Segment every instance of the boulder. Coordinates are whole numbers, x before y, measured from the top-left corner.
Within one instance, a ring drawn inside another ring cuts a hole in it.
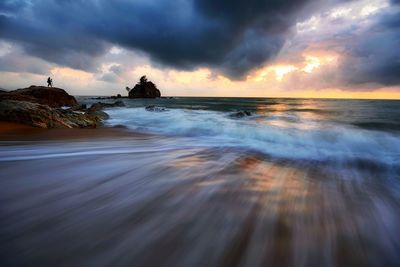
[[[239,111],[229,115],[230,117],[235,118],[241,118],[249,116],[252,116],[252,113],[250,111],[244,110],[240,110],[242,111]]]
[[[79,105],[80,104],[76,105],[70,108],[71,111],[78,111],[85,112],[87,109],[87,105],[85,104],[81,104]]]
[[[125,105],[123,101],[121,100],[119,100],[113,103],[105,103],[99,102],[92,105],[88,110],[88,111],[92,111],[90,112],[101,110],[105,108],[120,107],[124,107]]]
[[[124,107],[125,105],[123,101],[121,100],[119,100],[114,103],[103,103],[99,102],[94,104],[88,109],[86,110],[86,114],[100,118],[101,120],[105,120],[109,118],[109,115],[105,112],[102,110],[105,108],[120,107]]]
[[[168,110],[162,107],[157,107],[159,106],[150,105],[152,106],[146,106],[146,111],[157,112],[163,112],[168,111]]]
[[[154,98],[161,97],[161,94],[154,83],[150,81],[149,82],[145,76],[142,76],[140,80],[129,92],[129,98]]]
[[[109,117],[109,115],[105,112],[101,110],[90,111],[88,110],[85,114],[89,115],[90,116],[95,117],[103,121],[103,120],[107,120]]]
[[[20,123],[41,128],[93,128],[101,125],[101,118],[94,115],[87,114],[70,110],[52,108],[46,105],[24,101],[6,100],[2,100],[0,103],[0,121],[4,121]]]
[[[105,120],[109,118],[109,115],[103,111],[102,112],[103,107],[99,105],[95,104],[95,106],[88,109],[87,109],[85,113],[91,116],[94,116],[100,118],[101,120]]]
[[[65,106],[76,106],[78,103],[74,97],[70,95],[64,90],[60,88],[55,88],[40,86],[36,86],[32,85],[30,87],[7,92],[0,92],[0,100],[8,100],[23,101],[45,105],[55,108],[59,108]]]

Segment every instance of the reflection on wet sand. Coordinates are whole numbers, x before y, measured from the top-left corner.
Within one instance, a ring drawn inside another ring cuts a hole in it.
[[[0,189],[0,254],[3,266],[388,266],[398,266],[400,261],[399,202],[399,189],[388,184],[388,177],[398,179],[398,176],[378,171],[366,172],[354,166],[342,166],[340,173],[333,167],[303,161],[299,162],[275,160],[254,153],[225,148],[190,148],[165,146],[166,139],[140,137],[125,138],[123,143],[111,139],[107,142],[87,141],[75,145],[73,140],[27,145],[15,144],[1,147],[0,166],[1,170]],[[70,153],[83,150],[94,153]],[[27,156],[32,155],[31,159],[21,158]]]

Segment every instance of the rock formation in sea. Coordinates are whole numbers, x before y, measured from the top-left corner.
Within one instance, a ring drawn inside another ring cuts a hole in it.
[[[150,106],[146,106],[145,109],[146,111],[157,112],[163,112],[168,111],[167,109],[163,107],[160,107],[152,105]]]
[[[114,104],[104,104],[98,103],[89,109],[84,105],[78,105],[77,100],[63,89],[59,88],[51,88],[40,86],[30,86],[29,88],[19,89],[8,92],[0,92],[0,121],[14,122],[41,128],[93,128],[102,125],[102,121],[108,118],[108,115],[102,111],[103,108],[123,105],[123,101],[118,101]]]
[[[103,103],[99,102],[94,104],[89,108],[86,111],[87,114],[96,116],[104,120],[108,119],[109,118],[108,114],[103,111],[104,108],[120,107],[124,107],[125,105],[123,101],[119,100],[114,103]]]
[[[131,89],[130,90],[128,86],[127,89],[129,92],[129,98],[154,98],[161,97],[161,93],[153,82],[147,80],[146,76],[142,76],[137,84]]]
[[[252,113],[250,111],[246,110],[242,110],[238,111],[229,115],[232,118],[241,118],[249,116],[252,116]]]

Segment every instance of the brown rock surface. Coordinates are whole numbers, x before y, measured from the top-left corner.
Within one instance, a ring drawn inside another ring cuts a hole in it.
[[[60,88],[52,88],[41,86],[36,86],[32,85],[30,87],[7,92],[0,92],[0,100],[9,100],[24,101],[46,105],[50,107],[57,108],[65,106],[76,106],[78,103],[74,97],[70,95],[64,90]]]
[[[80,112],[76,112],[69,110],[58,109],[52,108],[46,105],[24,101],[6,100],[2,100],[0,103],[0,121],[14,122],[41,128],[92,128],[101,125],[101,118],[96,116]]]

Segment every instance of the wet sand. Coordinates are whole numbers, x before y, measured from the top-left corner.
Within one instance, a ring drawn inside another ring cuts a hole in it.
[[[0,164],[0,266],[250,266],[399,266],[400,260],[400,198],[397,174],[383,172],[378,169],[366,169],[359,166],[329,166],[313,162],[276,160],[253,152],[229,148],[191,147],[178,140],[179,146],[175,146],[176,140],[132,133],[124,129],[62,130],[47,131],[14,127],[1,131]]]
[[[28,141],[65,140],[74,140],[78,139],[89,140],[102,138],[106,139],[131,137],[146,136],[150,136],[149,134],[145,134],[129,131],[124,126],[108,127],[73,129],[58,128],[46,129],[37,128],[21,124],[8,122],[0,122],[0,141]]]

